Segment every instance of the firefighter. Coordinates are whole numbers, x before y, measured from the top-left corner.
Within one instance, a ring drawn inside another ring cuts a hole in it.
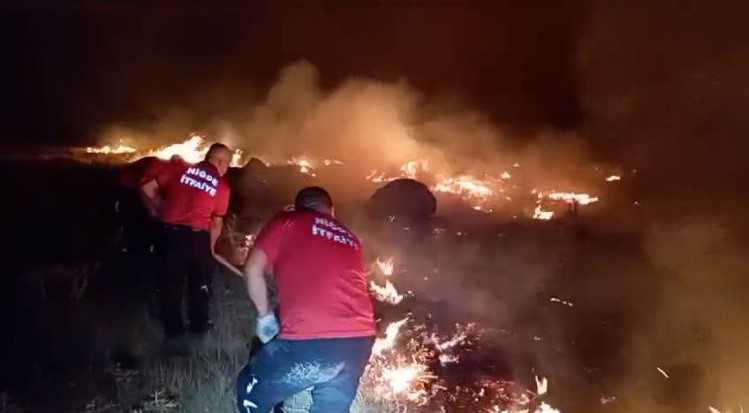
[[[139,255],[152,252],[155,248],[155,239],[154,232],[156,226],[153,217],[144,203],[139,190],[140,185],[145,181],[150,180],[169,164],[168,162],[152,156],[148,156],[137,160],[122,167],[117,176],[116,183],[116,196],[115,211],[118,215],[123,230],[124,244],[124,249]]]
[[[179,338],[187,331],[202,337],[210,328],[209,310],[211,291],[211,282],[214,270],[214,249],[223,225],[223,218],[227,212],[230,190],[224,176],[231,162],[232,152],[226,145],[215,143],[209,148],[204,161],[196,164],[176,165],[165,169],[141,187],[144,198],[153,215],[159,215],[163,228],[165,270],[161,278],[159,291],[162,322],[167,339]],[[187,327],[182,312],[182,306],[185,282],[187,282]]]
[[[248,413],[266,413],[287,397],[311,387],[313,403],[309,413],[347,413],[355,397],[360,378],[367,364],[374,340],[375,328],[372,302],[368,291],[361,244],[358,238],[334,217],[331,197],[323,188],[309,187],[297,193],[294,211],[280,213],[262,229],[249,256],[244,270],[249,295],[257,310],[256,334],[264,344],[240,373],[237,382],[238,411]],[[280,325],[268,302],[268,294],[264,269],[272,269],[277,288]]]

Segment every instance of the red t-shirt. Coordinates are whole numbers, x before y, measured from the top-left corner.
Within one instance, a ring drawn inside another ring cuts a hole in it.
[[[306,210],[280,213],[262,229],[255,243],[255,248],[260,248],[266,255],[273,268],[278,290],[279,312],[281,328],[280,337],[290,339],[333,338],[371,336],[375,334],[373,307],[368,288],[360,241],[350,231],[329,215]]]
[[[180,158],[174,157],[169,160],[160,159],[154,156],[146,156],[123,166],[118,175],[117,180],[120,185],[130,188],[136,188],[154,179],[168,168],[177,168],[187,166],[186,162]]]
[[[124,187],[133,188],[137,188],[149,175],[152,179],[156,174],[167,165],[167,161],[162,160],[156,157],[148,156],[137,160],[124,166],[121,168],[117,177],[117,182]]]
[[[183,225],[202,230],[209,230],[212,216],[223,216],[227,213],[230,191],[227,182],[223,179],[214,165],[204,161],[194,165],[177,163],[170,163],[169,167],[161,171],[155,178],[162,192],[163,200],[161,215],[163,223]]]

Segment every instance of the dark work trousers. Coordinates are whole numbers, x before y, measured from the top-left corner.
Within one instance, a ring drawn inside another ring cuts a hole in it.
[[[137,189],[120,186],[117,190],[117,199],[114,207],[119,224],[122,228],[123,242],[118,245],[125,261],[115,287],[122,295],[126,295],[131,299],[144,300],[148,305],[149,313],[153,315],[157,314],[156,290],[158,289],[158,280],[164,270],[164,253],[162,224],[150,215]]]
[[[209,314],[211,294],[211,282],[215,268],[215,264],[210,245],[210,236],[208,231],[194,229],[186,226],[164,224],[165,253],[165,270],[160,285],[160,298],[162,319],[166,336],[170,338],[180,335],[185,331],[185,323],[182,311],[185,288],[185,280],[187,285],[187,316],[190,333],[201,334],[206,333],[210,326]]]
[[[283,400],[312,386],[312,404],[309,413],[348,413],[357,392],[360,378],[364,371],[369,359],[374,341],[373,337],[290,340],[275,338],[263,345],[253,359],[241,370],[237,379],[237,408],[240,413],[267,413]]]

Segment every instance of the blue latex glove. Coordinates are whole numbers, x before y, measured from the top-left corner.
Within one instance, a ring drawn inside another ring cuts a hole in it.
[[[278,334],[280,329],[278,322],[273,312],[270,312],[256,319],[256,334],[262,343],[266,343]]]

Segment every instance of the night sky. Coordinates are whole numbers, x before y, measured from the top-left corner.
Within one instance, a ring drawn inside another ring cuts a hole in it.
[[[460,95],[500,121],[522,127],[544,124],[567,128],[579,125],[583,116],[574,66],[579,31],[587,13],[584,6],[535,6],[449,3],[408,5],[372,2],[362,4],[299,2],[285,5],[225,6],[193,6],[141,3],[137,7],[111,1],[103,4],[79,3],[69,6],[47,4],[36,7],[6,7],[1,19],[6,94],[0,133],[4,139],[51,143],[86,141],[99,126],[121,121],[140,121],[153,115],[153,107],[190,104],[204,94],[226,89],[232,97],[261,95],[284,65],[303,58],[318,66],[325,82],[332,85],[349,76],[362,76],[389,81],[404,78],[417,89],[428,94]],[[222,106],[200,107],[203,117],[222,113]]]

